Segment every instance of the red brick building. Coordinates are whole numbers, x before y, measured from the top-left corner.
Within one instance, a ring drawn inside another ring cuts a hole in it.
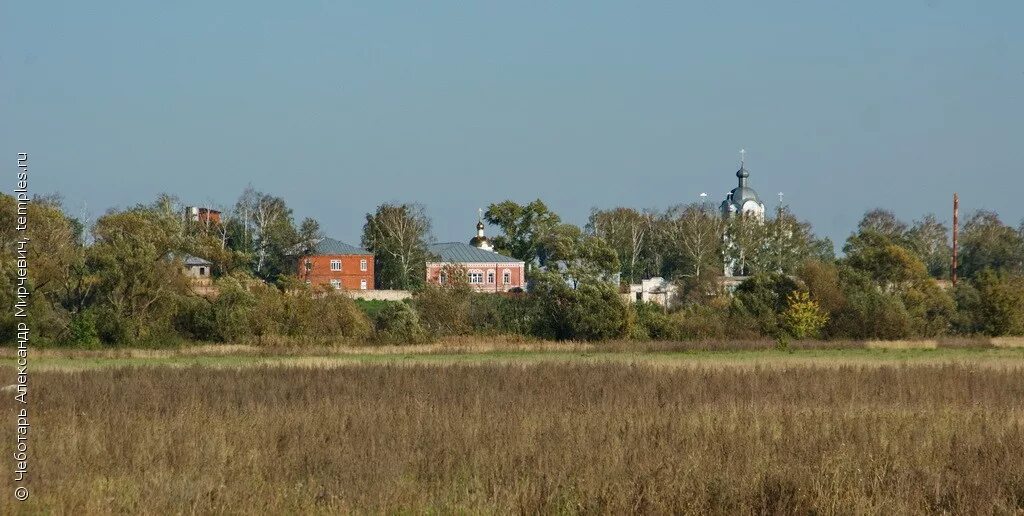
[[[483,233],[483,222],[477,222],[477,234],[469,243],[457,242],[440,243],[429,246],[428,251],[436,257],[436,261],[429,261],[426,265],[427,283],[441,284],[445,282],[442,272],[446,265],[455,264],[465,269],[468,276],[469,285],[476,291],[483,293],[495,293],[506,292],[516,289],[525,289],[525,265],[523,261],[496,253]]]
[[[318,241],[312,254],[301,257],[298,262],[298,277],[313,285],[327,285],[336,289],[359,290],[374,290],[374,255],[368,251],[331,238],[324,238]]]
[[[220,211],[208,208],[190,206],[185,208],[186,214],[186,220],[208,225],[217,224],[221,223],[221,213]]]

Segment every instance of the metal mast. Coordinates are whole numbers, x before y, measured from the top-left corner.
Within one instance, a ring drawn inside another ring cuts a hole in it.
[[[957,283],[958,247],[958,207],[959,203],[958,198],[958,194],[954,192],[953,199],[953,221],[952,236],[953,240],[952,249],[951,277],[953,286],[955,287]]]

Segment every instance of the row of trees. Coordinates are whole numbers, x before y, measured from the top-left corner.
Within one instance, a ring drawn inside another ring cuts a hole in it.
[[[524,205],[509,200],[488,206],[484,219],[502,232],[493,239],[498,252],[523,260],[533,267],[545,268],[549,262],[597,262],[597,267],[607,269],[614,253],[618,266],[617,272],[624,284],[655,276],[673,279],[699,278],[720,273],[724,258],[736,262],[745,274],[778,273],[793,275],[808,258],[826,262],[835,260],[832,241],[815,236],[809,222],[799,220],[787,207],[782,207],[760,224],[743,218],[724,219],[702,203],[676,205],[662,212],[621,207],[593,211],[584,228],[565,223],[539,199]],[[377,253],[384,266],[378,284],[385,288],[417,288],[423,281],[422,265],[430,237],[431,222],[420,204],[383,204],[375,214],[368,214],[362,244]],[[923,263],[928,274],[935,279],[949,279],[951,259],[950,229],[930,213],[909,225],[883,209],[868,211],[844,249],[847,253],[879,247],[883,238]],[[965,223],[962,241],[961,270],[969,276],[986,267],[1000,267],[1002,262],[1012,262],[1020,231],[1003,224],[993,212],[979,211]],[[722,236],[726,231],[732,236],[732,245],[724,246]]]
[[[485,215],[486,220],[501,229],[503,234],[493,237],[496,251],[527,262],[532,275],[556,262],[566,275],[582,278],[591,275],[610,278],[618,273],[620,261],[615,251],[601,235],[564,222],[541,201],[537,200],[523,206],[511,201],[490,205]],[[385,204],[379,206],[375,213],[367,214],[361,242],[363,247],[375,253],[378,288],[414,290],[422,287],[425,280],[425,263],[429,257],[428,245],[432,240],[430,219],[426,216],[424,206],[417,204]]]
[[[221,223],[185,221],[182,203],[169,196],[122,210],[111,210],[90,225],[67,215],[55,197],[38,198],[29,206],[30,271],[33,293],[30,316],[37,336],[57,342],[132,344],[178,338],[221,341],[276,338],[295,339],[340,337],[394,341],[470,332],[511,333],[557,339],[654,338],[663,339],[779,336],[841,338],[895,338],[951,334],[1024,334],[1024,227],[1012,228],[988,210],[971,215],[961,231],[960,282],[954,290],[937,283],[950,275],[949,229],[931,215],[909,224],[882,209],[868,212],[843,247],[844,257],[834,258],[831,241],[814,236],[811,226],[783,207],[761,222],[740,218],[725,221],[702,205],[680,205],[661,212],[618,208],[593,211],[584,228],[566,223],[540,200],[524,204],[507,201],[489,205],[484,218],[501,231],[493,239],[498,251],[529,263],[530,293],[518,298],[476,296],[454,283],[448,290],[423,285],[432,225],[421,205],[384,203],[366,217],[361,244],[375,253],[378,287],[416,290],[415,302],[370,310],[335,295],[324,301],[294,278],[297,256],[322,235],[318,223],[310,218],[297,223],[283,199],[249,188],[230,209],[222,209]],[[618,287],[657,274],[676,284],[679,294],[670,309],[623,303]],[[9,195],[0,198],[0,243],[6,252],[0,263],[8,305],[13,303],[16,204]],[[210,259],[221,294],[214,300],[195,295],[181,272],[181,258],[188,254]],[[728,296],[718,281],[723,258],[731,255],[751,277]],[[0,323],[5,341],[12,341],[14,318],[9,313]],[[722,233],[733,235],[733,245],[723,246]]]
[[[535,272],[553,263],[576,269],[580,274],[597,274],[609,278],[617,275],[623,283],[632,283],[647,277],[694,278],[721,273],[723,257],[732,252],[745,270],[790,273],[808,257],[832,260],[832,242],[814,236],[808,223],[800,221],[787,209],[781,209],[763,224],[746,223],[743,219],[724,220],[705,206],[695,204],[674,206],[663,212],[622,208],[593,211],[584,227],[566,223],[540,200],[524,204],[508,201],[491,204],[484,214],[485,220],[502,231],[492,239],[497,251],[524,261]],[[362,240],[363,246],[376,253],[379,265],[378,287],[386,288],[415,288],[423,285],[423,268],[431,225],[422,206],[414,204],[384,204],[373,214],[368,214]],[[723,248],[722,233],[727,230],[735,234],[735,245]]]
[[[3,280],[8,284],[2,295],[10,297],[15,276],[14,241],[23,236],[30,238],[29,275],[33,290],[30,314],[37,337],[56,341],[96,339],[112,343],[139,342],[171,335],[174,320],[188,300],[195,297],[182,271],[182,259],[188,254],[210,259],[217,277],[235,277],[278,285],[296,271],[294,249],[319,237],[319,225],[309,218],[296,225],[291,212],[282,199],[247,188],[233,209],[223,211],[221,223],[193,223],[184,218],[184,204],[165,194],[149,204],[141,204],[121,210],[110,210],[89,226],[65,213],[57,196],[35,198],[29,206],[27,235],[17,235],[13,221],[18,209],[12,196],[0,195],[0,241],[6,257],[0,261]],[[12,314],[2,320],[3,337],[9,341],[14,323]]]

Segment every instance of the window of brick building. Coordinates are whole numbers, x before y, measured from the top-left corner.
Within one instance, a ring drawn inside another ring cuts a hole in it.
[[[365,259],[361,259],[360,262],[360,271],[364,271],[363,272],[367,271],[368,267],[368,261]]]
[[[363,290],[367,290],[368,286],[368,283],[366,279],[361,279],[360,282],[360,289]]]
[[[503,270],[503,284],[507,285],[511,283],[511,271],[507,270]]]
[[[341,271],[342,269],[342,264],[341,260],[331,260],[330,265],[331,270],[334,271]]]
[[[340,289],[341,287],[341,281],[337,279],[334,279],[330,280],[330,285],[335,289]]]

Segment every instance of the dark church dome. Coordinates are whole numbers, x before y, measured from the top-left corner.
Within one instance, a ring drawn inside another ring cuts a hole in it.
[[[721,210],[724,216],[731,216],[732,214],[744,212],[744,208],[747,203],[752,201],[759,212],[763,213],[763,205],[756,191],[752,188],[748,186],[749,171],[745,168],[742,157],[745,151],[741,151],[741,165],[739,169],[735,174],[738,179],[738,183],[737,187],[731,190],[721,205]]]
[[[493,245],[489,239],[484,234],[485,224],[479,219],[476,228],[476,235],[469,242],[470,245],[477,248],[489,251],[493,251]]]

